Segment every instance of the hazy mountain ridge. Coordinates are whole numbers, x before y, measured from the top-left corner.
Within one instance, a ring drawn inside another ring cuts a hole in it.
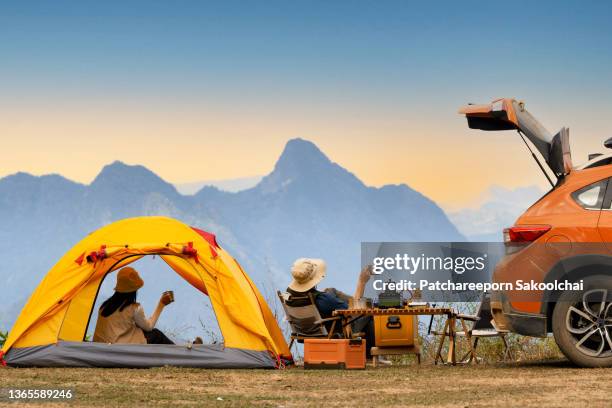
[[[493,185],[480,198],[480,203],[477,208],[467,208],[457,211],[452,211],[448,213],[451,220],[457,227],[470,241],[493,242],[501,241],[503,229],[512,225],[521,214],[544,194],[538,186],[530,186],[511,189]]]
[[[289,281],[289,266],[294,259],[303,256],[322,257],[328,261],[329,269],[326,285],[336,286],[352,292],[360,265],[360,242],[383,240],[426,241],[451,241],[464,239],[439,207],[432,201],[405,185],[391,185],[378,188],[365,186],[356,176],[330,160],[312,143],[299,139],[289,141],[271,173],[263,178],[256,186],[239,192],[226,192],[213,187],[204,187],[196,195],[187,196],[179,194],[175,187],[144,167],[115,162],[105,167],[90,185],[82,185],[56,175],[37,177],[20,173],[0,179],[0,254],[5,261],[0,266],[0,279],[10,288],[0,309],[5,314],[10,305],[22,304],[51,266],[71,247],[91,231],[118,219],[144,215],[167,215],[217,234],[220,244],[234,254],[257,284],[269,288],[283,288]],[[0,312],[0,326],[9,322],[14,316],[4,317]]]
[[[244,177],[225,179],[220,179],[206,180],[194,182],[174,183],[173,184],[177,191],[183,195],[194,195],[202,189],[206,187],[214,187],[220,190],[231,192],[238,192],[252,187],[259,183],[263,177],[261,176],[253,176],[251,177]]]

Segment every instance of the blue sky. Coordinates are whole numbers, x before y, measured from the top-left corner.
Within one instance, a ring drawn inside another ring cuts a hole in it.
[[[299,136],[313,140],[333,158],[373,185],[404,181],[442,201],[460,193],[432,184],[432,177],[450,173],[458,165],[476,170],[514,164],[522,169],[513,175],[493,174],[467,182],[467,196],[494,183],[516,186],[542,182],[515,138],[494,138],[468,130],[455,110],[466,102],[487,102],[502,95],[519,97],[552,131],[564,125],[571,126],[575,158],[600,147],[601,140],[612,135],[610,118],[612,82],[612,3],[603,1],[473,2],[344,1],[267,2],[71,2],[0,2],[0,120],[0,134],[12,153],[0,159],[0,176],[21,170],[39,173],[58,172],[83,182],[91,180],[102,164],[116,159],[145,164],[173,182],[248,176],[268,172],[286,139]],[[220,157],[235,156],[235,161],[211,159],[215,166],[177,166],[168,161],[169,140],[179,145],[187,144]],[[90,147],[102,137],[109,148],[92,156]],[[68,151],[84,161],[68,164],[62,155]],[[439,153],[445,164],[432,166],[427,158]],[[523,155],[511,162],[508,153]],[[259,160],[248,160],[255,151]]]
[[[356,85],[369,91],[385,90],[400,97],[408,90],[433,91],[470,90],[472,84],[455,82],[473,78],[477,71],[482,81],[506,79],[504,86],[525,86],[521,80],[546,73],[542,88],[552,81],[582,78],[584,87],[602,85],[596,75],[610,75],[612,58],[611,4],[607,2],[515,2],[510,6],[502,2],[347,2],[222,2],[215,4],[203,2],[75,2],[53,1],[24,6],[6,5],[2,7],[2,52],[7,57],[1,72],[25,86],[26,79],[43,86],[78,85],[80,80],[98,86],[150,86],[150,81],[160,80],[163,87],[191,89],[194,82],[215,87],[287,87],[307,89]]]

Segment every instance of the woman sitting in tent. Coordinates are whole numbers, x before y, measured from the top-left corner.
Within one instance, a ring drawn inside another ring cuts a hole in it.
[[[154,327],[164,307],[173,302],[172,295],[168,292],[164,292],[153,314],[147,319],[141,305],[136,302],[137,292],[144,284],[137,271],[130,267],[124,267],[118,272],[115,293],[101,305],[94,335],[93,342],[114,343],[153,344],[174,344],[167,336]]]

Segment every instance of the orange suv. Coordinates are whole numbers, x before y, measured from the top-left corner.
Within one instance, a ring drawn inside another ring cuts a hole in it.
[[[467,105],[458,112],[466,116],[470,128],[492,131],[516,130],[551,184],[552,189],[522,214],[513,226],[504,230],[506,254],[496,266],[493,275],[493,282],[532,282],[528,290],[499,290],[491,293],[491,305],[496,326],[523,335],[543,337],[552,332],[556,342],[567,358],[579,366],[596,367],[612,366],[612,182],[612,155],[590,155],[588,163],[573,168],[569,144],[569,129],[563,128],[554,135],[548,132],[525,108],[523,103],[510,99],[500,99],[486,105]],[[612,138],[603,145],[612,148]]]

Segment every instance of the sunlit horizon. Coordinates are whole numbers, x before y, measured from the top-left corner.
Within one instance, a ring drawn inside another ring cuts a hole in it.
[[[0,15],[0,51],[4,57],[0,69],[0,177],[21,171],[38,175],[56,173],[87,185],[105,165],[117,160],[145,166],[172,184],[236,178],[269,174],[288,139],[299,137],[312,141],[332,160],[358,176],[366,185],[406,184],[441,204],[464,205],[495,184],[509,188],[534,185],[546,188],[546,181],[515,133],[471,131],[456,110],[467,102],[485,103],[499,97],[515,97],[525,101],[529,110],[552,132],[569,125],[575,164],[585,161],[588,153],[603,151],[602,141],[611,136],[612,44],[600,40],[612,36],[610,2],[591,3],[588,10],[581,5],[542,1],[515,8],[493,3],[475,5],[390,2],[305,3],[272,1],[259,4],[184,2],[179,5],[135,1],[120,6],[102,3],[81,5],[59,0],[32,8],[18,4],[7,5]],[[442,19],[437,8],[446,8]]]

